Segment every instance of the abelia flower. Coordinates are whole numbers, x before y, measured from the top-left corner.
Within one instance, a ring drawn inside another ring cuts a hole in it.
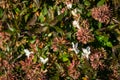
[[[58,51],[59,50],[59,46],[65,44],[67,41],[62,37],[57,37],[53,39],[53,43],[51,49],[52,47],[53,51]]]
[[[27,57],[28,59],[30,55],[31,54],[34,52],[30,52],[28,49],[24,49],[25,54]]]
[[[78,9],[76,8],[72,10],[71,13],[74,17],[79,17],[79,15],[77,13]]]
[[[44,64],[48,61],[48,58],[45,58],[45,59],[42,57],[40,57],[40,61]]]
[[[75,62],[73,59],[71,64],[70,62],[70,65],[68,67],[68,75],[74,79],[75,80],[79,78],[80,74],[80,72],[76,69],[79,64],[79,62]]]
[[[108,6],[107,5],[103,5],[103,6],[96,7],[91,10],[92,16],[95,20],[97,20],[102,23],[106,23],[110,20],[111,14],[111,12]]]
[[[107,58],[106,57],[106,53],[105,50],[101,49],[100,50],[98,49],[92,49],[91,52],[92,54],[90,56],[90,61],[92,68],[96,70],[96,69],[101,68],[102,68],[106,65],[103,64],[103,59]]]
[[[79,53],[78,44],[79,43],[74,44],[72,41],[72,49],[77,55]]]
[[[94,39],[93,35],[89,29],[83,28],[81,26],[80,30],[79,28],[76,34],[77,38],[78,41],[84,44],[88,44],[86,43],[93,41],[91,40],[95,40]]]
[[[82,48],[83,54],[82,52],[82,56],[87,58],[88,60],[89,58],[89,56],[91,52],[90,49],[89,45],[87,48]]]
[[[80,29],[79,21],[75,20],[74,20],[72,24],[73,24],[73,26],[79,29]]]
[[[67,8],[70,9],[72,8],[72,2],[69,1],[69,0],[67,1],[66,2]]]

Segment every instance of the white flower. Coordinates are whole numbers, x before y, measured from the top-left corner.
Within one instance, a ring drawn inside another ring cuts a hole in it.
[[[68,10],[69,9],[72,8],[72,4],[70,3],[68,4],[67,5]]]
[[[79,21],[74,20],[72,24],[73,24],[73,26],[78,28],[79,30],[80,28]]]
[[[43,57],[40,57],[40,61],[44,64],[48,61],[48,58],[44,59]]]
[[[34,52],[30,52],[28,49],[24,49],[25,54],[29,59],[30,54]]]
[[[77,54],[79,53],[78,44],[79,43],[74,44],[72,41],[72,50],[75,51],[76,55]]]
[[[71,11],[72,15],[76,17],[78,16],[77,13],[77,9],[75,9]]]
[[[59,16],[61,14],[62,13],[58,10],[57,12]]]
[[[87,58],[88,60],[89,56],[90,52],[91,53],[89,45],[86,49],[84,48],[82,48],[83,54],[82,52],[82,56]]]
[[[59,8],[57,6],[57,14],[60,15],[61,13]]]
[[[72,8],[72,3],[70,2],[66,2],[67,7],[68,9]]]

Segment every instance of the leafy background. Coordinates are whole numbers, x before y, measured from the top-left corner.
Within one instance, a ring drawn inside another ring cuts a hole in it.
[[[36,80],[34,79],[41,80],[120,80],[120,44],[119,45],[120,39],[120,14],[119,16],[120,8],[120,0],[63,0],[1,0],[0,3],[0,79],[3,80]]]

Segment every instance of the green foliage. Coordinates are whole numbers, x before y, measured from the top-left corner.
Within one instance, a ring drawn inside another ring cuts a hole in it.
[[[60,59],[64,62],[68,61],[69,60],[69,56],[65,51],[60,57]]]
[[[119,63],[120,57],[120,36],[119,5],[120,0],[69,0],[15,0],[11,1],[7,0],[1,0],[0,3],[0,80],[6,79],[25,80],[65,80],[118,80],[120,73],[120,67]],[[105,4],[104,9],[100,9],[100,6],[104,6]],[[107,12],[107,8],[111,11]],[[95,9],[95,11],[92,10]],[[110,14],[110,16],[107,15]]]
[[[2,18],[3,14],[3,10],[4,9],[0,8],[0,18]]]
[[[97,6],[101,6],[105,4],[104,3],[107,1],[105,0],[100,0],[97,4]]]
[[[90,0],[84,0],[84,4],[88,7],[91,5],[89,1]]]
[[[98,40],[102,46],[112,47],[112,43],[109,41],[109,37],[107,36],[100,35],[98,36],[97,37]]]

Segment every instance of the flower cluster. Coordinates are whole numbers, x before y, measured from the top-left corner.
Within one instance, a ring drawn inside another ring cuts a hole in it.
[[[97,20],[102,23],[106,23],[110,20],[111,12],[108,6],[106,5],[102,5],[104,6],[96,7],[91,10],[92,16],[95,20]]]
[[[68,75],[74,79],[75,80],[79,78],[80,74],[80,72],[76,70],[76,68],[79,63],[80,62],[76,62],[73,60],[71,64],[70,62],[70,65],[68,67]]]
[[[6,50],[6,49],[5,45],[10,38],[10,34],[9,33],[0,31],[0,49],[5,50]]]
[[[105,66],[102,61],[102,60],[106,58],[106,53],[104,49],[103,48],[99,50],[98,49],[94,49],[91,51],[90,60],[91,65],[94,70],[95,68],[95,70],[99,68],[103,68]]]
[[[22,68],[22,70],[26,73],[25,78],[26,79],[37,79],[46,80],[46,76],[45,75],[46,71],[42,71],[41,69],[41,65],[43,64],[40,63],[36,64],[33,62],[34,56],[35,55],[32,55],[24,61],[20,61],[19,63]]]
[[[94,38],[94,37],[90,30],[86,28],[82,28],[81,26],[80,30],[79,28],[76,34],[77,38],[78,41],[84,44],[88,44],[87,43],[92,41]]]
[[[117,10],[119,3],[115,2],[117,0],[59,0],[0,0],[0,80],[120,80],[120,42],[119,37],[120,39],[120,33],[119,10]],[[114,8],[111,11],[110,8]],[[110,15],[114,13],[116,15]]]
[[[57,37],[53,39],[53,42],[52,47],[53,51],[58,51],[60,47],[58,46],[63,45],[67,42],[66,41],[63,37]]]

